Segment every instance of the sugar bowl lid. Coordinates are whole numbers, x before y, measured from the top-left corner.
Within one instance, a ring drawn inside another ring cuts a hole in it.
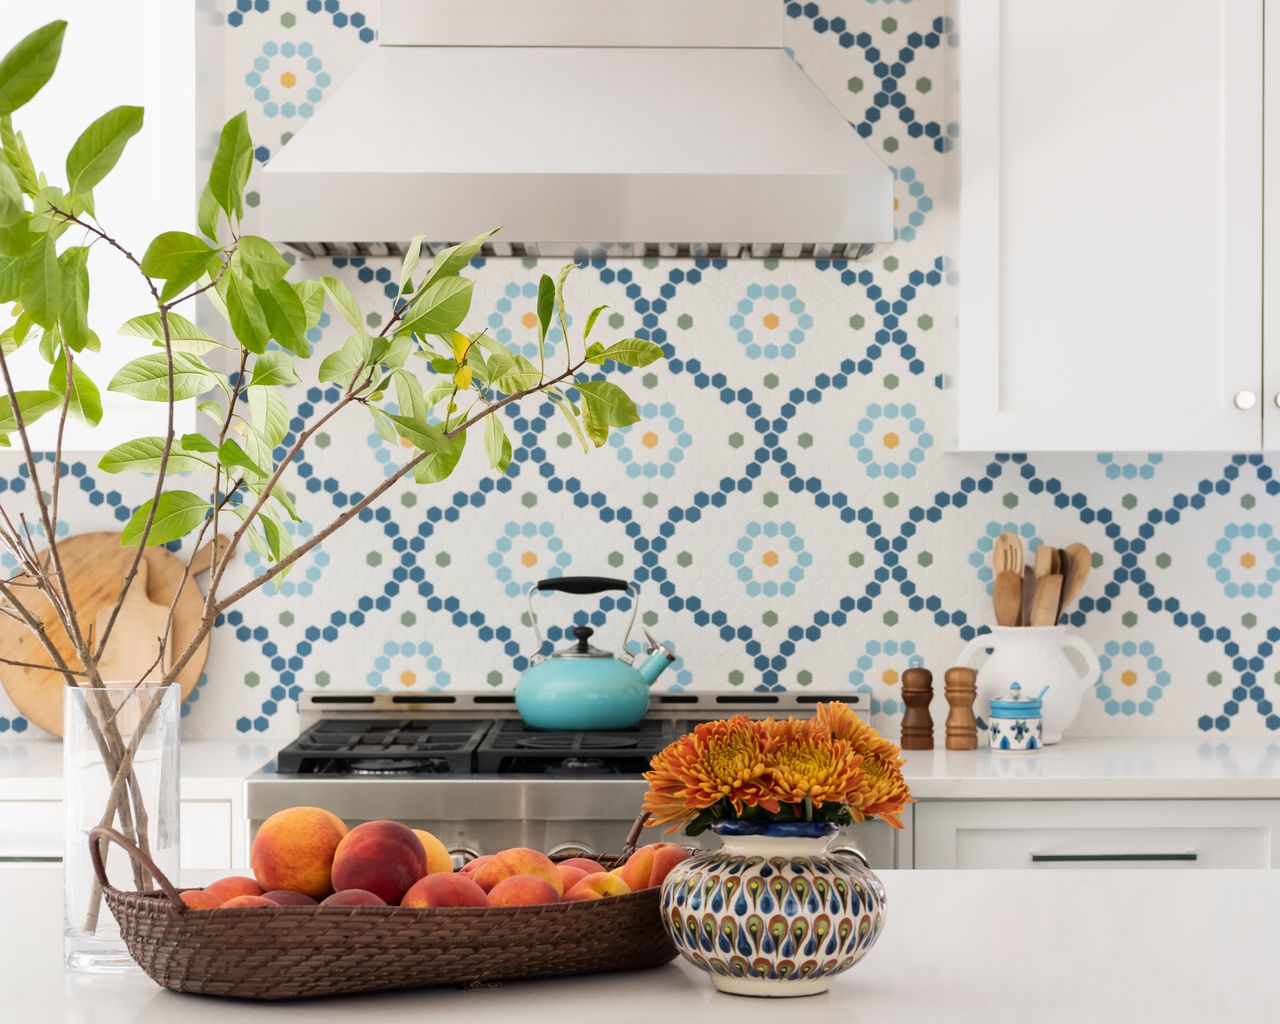
[[[990,698],[989,702],[991,717],[1005,719],[1025,719],[1042,717],[1042,709],[1043,697],[1048,688],[1047,685],[1036,697],[1024,696],[1021,685],[1015,681],[1010,686],[1008,695]]]

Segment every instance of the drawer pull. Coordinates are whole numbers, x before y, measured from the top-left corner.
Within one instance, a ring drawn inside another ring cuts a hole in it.
[[[1032,863],[1064,863],[1083,862],[1094,863],[1117,862],[1196,862],[1199,856],[1194,852],[1181,853],[1081,854],[1031,854]]]

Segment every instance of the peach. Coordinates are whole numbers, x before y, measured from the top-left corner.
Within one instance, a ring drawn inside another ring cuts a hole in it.
[[[402,900],[400,906],[417,908],[430,907],[482,907],[490,905],[490,901],[484,890],[468,877],[458,874],[440,872],[426,875],[411,887]]]
[[[600,872],[586,876],[574,885],[564,896],[565,900],[570,901],[598,899],[604,897],[625,895],[631,891],[624,880],[615,873]]]
[[[321,906],[385,906],[386,902],[379,896],[372,892],[357,888],[341,889],[321,901]]]
[[[246,895],[259,896],[263,895],[263,888],[253,879],[242,876],[230,876],[218,880],[205,887],[205,892],[224,902],[236,897]]]
[[[264,893],[264,897],[282,906],[293,905],[316,905],[316,900],[305,894],[284,890],[274,890]]]
[[[687,858],[690,854],[683,848],[673,843],[658,843],[639,847],[624,865],[611,872],[624,880],[633,892],[660,885],[672,868],[678,863]]]
[[[263,823],[253,841],[250,862],[253,873],[264,890],[287,890],[319,899],[332,891],[331,867],[336,847],[349,830],[342,820],[328,811],[319,808],[302,806],[287,809],[272,815]]]
[[[413,833],[417,836],[423,847],[427,858],[427,873],[431,874],[449,872],[453,871],[452,859],[443,843],[433,834],[424,830],[412,829]]]
[[[559,862],[559,866],[565,866],[578,868],[582,870],[587,874],[593,874],[607,871],[598,861],[584,857],[575,857]]]
[[[459,874],[471,874],[481,868],[487,863],[493,860],[492,855],[482,855],[467,862],[463,867],[459,869]]]
[[[498,883],[511,876],[511,872],[493,856],[483,856],[469,863],[464,873],[486,892],[491,891]]]
[[[214,894],[198,889],[181,891],[180,896],[187,907],[194,910],[207,910],[216,908],[222,905],[223,900]]]
[[[422,844],[412,830],[397,822],[386,820],[376,820],[360,824],[341,839],[334,854],[331,876],[334,889],[362,889],[375,894],[388,904],[397,904],[412,885],[427,873],[427,854]]]
[[[563,892],[561,879],[555,865],[544,853],[528,848],[510,848],[494,855],[495,861],[504,868],[509,876],[518,876],[525,875],[543,879],[553,886],[558,897]]]
[[[220,909],[257,908],[272,908],[280,906],[263,896],[246,894],[233,897],[221,905]]]
[[[580,867],[568,865],[563,863],[558,863],[556,866],[561,878],[562,888],[562,892],[566,892],[575,884],[590,873]]]
[[[515,906],[557,903],[560,895],[552,884],[544,878],[527,875],[514,875],[499,882],[489,893],[489,901],[491,906]]]

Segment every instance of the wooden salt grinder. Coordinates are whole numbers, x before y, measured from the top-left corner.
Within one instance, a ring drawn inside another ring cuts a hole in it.
[[[974,750],[978,749],[977,726],[973,708],[976,697],[976,674],[973,669],[954,667],[945,672],[945,694],[950,707],[946,723],[946,748],[952,750]]]
[[[932,673],[925,668],[914,665],[902,674],[902,695],[906,707],[902,721],[901,748],[907,750],[933,750],[933,724],[929,707],[933,696]]]

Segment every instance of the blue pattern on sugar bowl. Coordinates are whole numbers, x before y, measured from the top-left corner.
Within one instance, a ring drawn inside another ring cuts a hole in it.
[[[831,824],[726,822],[714,827],[723,840],[721,850],[699,853],[674,867],[662,886],[661,907],[664,924],[681,955],[705,971],[719,990],[737,994],[772,996],[801,996],[825,991],[837,975],[851,968],[868,952],[882,931],[885,915],[885,894],[879,878],[854,854],[826,850],[836,830]]]
[[[1044,691],[1037,697],[1023,697],[1020,683],[1012,682],[1008,697],[994,697],[989,700],[988,732],[992,751],[996,753],[1019,753],[1035,751],[1043,747],[1042,699]]]

